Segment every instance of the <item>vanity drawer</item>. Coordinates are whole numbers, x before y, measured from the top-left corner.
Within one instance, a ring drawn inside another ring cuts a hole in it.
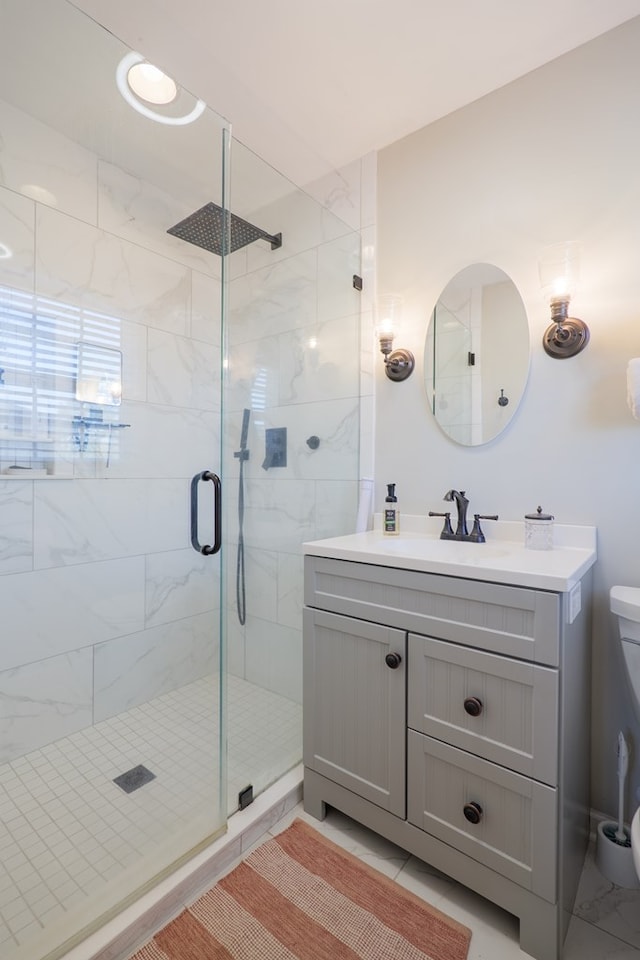
[[[551,903],[556,901],[556,839],[557,835],[556,790],[453,747],[410,730],[408,736],[408,821]],[[465,815],[465,809],[480,819],[477,823],[470,822]]]
[[[408,725],[415,730],[449,743],[553,786],[557,785],[558,767],[558,670],[431,638],[409,634]]]
[[[524,588],[308,555],[305,559],[305,605],[527,660],[557,666],[559,662],[560,598],[558,594]]]

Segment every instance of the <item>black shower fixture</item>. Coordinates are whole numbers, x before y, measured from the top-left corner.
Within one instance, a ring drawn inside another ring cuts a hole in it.
[[[231,253],[259,239],[270,241],[272,251],[282,246],[282,233],[271,235],[243,219],[225,210],[211,201],[177,224],[167,230],[168,233],[220,256],[224,253]]]

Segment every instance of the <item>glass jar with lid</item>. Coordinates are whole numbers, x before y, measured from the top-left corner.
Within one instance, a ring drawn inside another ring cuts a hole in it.
[[[525,548],[539,550],[549,550],[553,548],[553,523],[554,519],[553,515],[543,513],[541,506],[538,506],[536,512],[525,515]]]

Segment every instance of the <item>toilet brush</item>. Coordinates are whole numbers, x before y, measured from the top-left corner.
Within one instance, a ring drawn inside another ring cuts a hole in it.
[[[617,767],[618,789],[618,819],[617,823],[610,821],[604,825],[604,834],[608,840],[623,847],[630,847],[629,833],[624,829],[624,786],[628,768],[628,746],[621,730],[618,735],[617,746]]]
[[[618,735],[617,760],[618,792],[618,824],[615,834],[616,842],[627,845],[628,840],[624,830],[624,785],[628,769],[628,746],[621,730]]]
[[[623,733],[619,731],[617,743],[618,812],[618,821],[600,821],[597,830],[596,865],[602,874],[620,887],[638,888],[638,879],[633,862],[629,830],[624,827],[624,787],[628,769],[628,748]]]

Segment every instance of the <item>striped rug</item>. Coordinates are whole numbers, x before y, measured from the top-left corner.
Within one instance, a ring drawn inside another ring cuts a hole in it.
[[[283,833],[261,845],[242,863],[140,949],[131,960],[465,960],[471,935],[470,931],[326,839],[299,818]]]

